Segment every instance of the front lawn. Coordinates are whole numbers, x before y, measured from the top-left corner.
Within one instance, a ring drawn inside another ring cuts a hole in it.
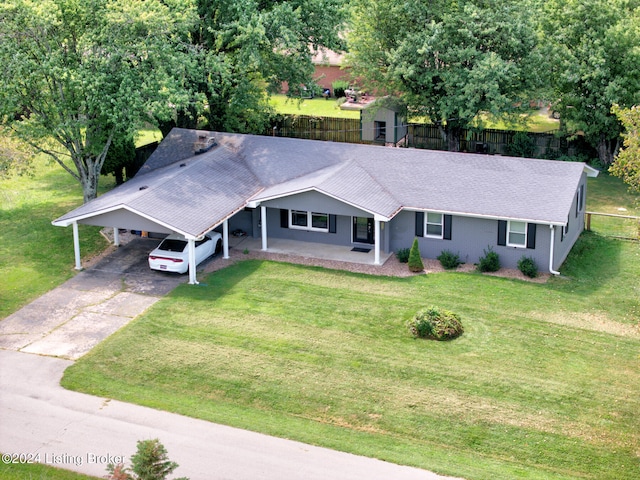
[[[98,478],[81,474],[68,470],[58,468],[47,465],[35,463],[34,464],[20,463],[3,463],[0,463],[0,477],[4,480],[98,480]]]
[[[201,286],[182,286],[67,370],[62,383],[65,387],[222,423],[470,479],[520,478],[535,479],[636,479],[640,474],[640,372],[638,368],[640,305],[640,245],[586,233],[563,271],[564,276],[542,285],[472,274],[446,273],[402,279],[370,276],[263,261],[245,261],[210,275]],[[419,308],[433,304],[455,311],[462,317],[466,332],[457,340],[441,343],[412,339],[405,323]]]

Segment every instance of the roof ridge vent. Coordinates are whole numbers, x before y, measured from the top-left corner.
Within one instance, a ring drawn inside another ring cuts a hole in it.
[[[214,135],[198,134],[198,140],[194,144],[194,154],[196,155],[204,153],[210,150],[217,145],[216,139]]]

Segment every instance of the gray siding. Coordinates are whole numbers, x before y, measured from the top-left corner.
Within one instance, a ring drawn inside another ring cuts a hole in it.
[[[308,191],[298,194],[266,201],[262,202],[261,205],[271,208],[284,209],[293,209],[349,216],[374,217],[366,211],[347,204],[316,191]]]
[[[466,263],[477,263],[484,254],[484,250],[491,246],[500,257],[501,266],[508,268],[516,268],[518,260],[523,256],[532,257],[536,262],[540,271],[548,271],[549,261],[550,231],[548,225],[537,225],[535,249],[520,248],[497,245],[498,227],[498,220],[467,217],[453,216],[451,228],[452,232],[452,240],[447,240],[418,237],[421,254],[424,258],[435,259],[445,249],[459,254],[462,261]],[[401,211],[390,223],[390,246],[393,251],[403,248],[410,247],[415,237],[415,211]]]
[[[568,217],[569,225],[568,232],[563,235],[562,231],[562,227],[556,227],[556,231],[554,237],[554,252],[553,269],[558,270],[568,255],[571,249],[584,229],[587,191],[587,175],[584,173],[574,196],[573,202]],[[582,187],[583,192],[581,205],[579,202],[579,192]]]

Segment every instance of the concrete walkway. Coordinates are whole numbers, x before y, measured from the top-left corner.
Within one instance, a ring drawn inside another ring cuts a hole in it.
[[[252,479],[276,480],[304,479],[433,480],[445,478],[429,472],[227,427],[134,405],[64,390],[59,383],[65,369],[105,338],[132,320],[187,278],[148,270],[146,257],[158,240],[140,239],[124,245],[92,267],[0,322],[0,452],[100,477],[105,476],[107,463],[129,462],[139,440],[158,438],[166,446],[170,458],[180,465],[174,476],[185,476],[193,480]]]

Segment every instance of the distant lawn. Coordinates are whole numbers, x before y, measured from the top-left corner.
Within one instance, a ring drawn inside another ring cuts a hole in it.
[[[346,110],[340,109],[336,98],[331,98],[327,99],[323,98],[303,99],[291,98],[281,94],[271,96],[271,103],[277,112],[283,114],[321,116],[343,118],[351,118],[360,119],[360,111]]]
[[[586,233],[558,277],[543,285],[472,274],[446,273],[402,279],[371,276],[263,261],[245,261],[210,275],[200,287],[182,285],[145,314],[93,350],[65,372],[64,387],[306,442],[471,479],[638,479],[640,437],[640,372],[638,368],[640,305],[640,245]],[[407,333],[406,322],[419,308],[434,304],[460,313],[466,332],[457,340],[443,343],[415,340]]]
[[[303,100],[288,97],[285,95],[273,95],[270,102],[277,112],[282,114],[301,115],[334,117],[345,118],[360,118],[360,111],[344,110],[340,109],[335,98],[326,99],[322,98],[307,99]],[[485,128],[489,129],[512,130],[524,130],[534,132],[547,132],[559,129],[559,121],[537,111],[532,111],[527,127],[520,126],[516,128],[503,122],[490,121],[485,119]],[[414,123],[423,123],[427,120],[423,118],[413,118],[409,120]]]

